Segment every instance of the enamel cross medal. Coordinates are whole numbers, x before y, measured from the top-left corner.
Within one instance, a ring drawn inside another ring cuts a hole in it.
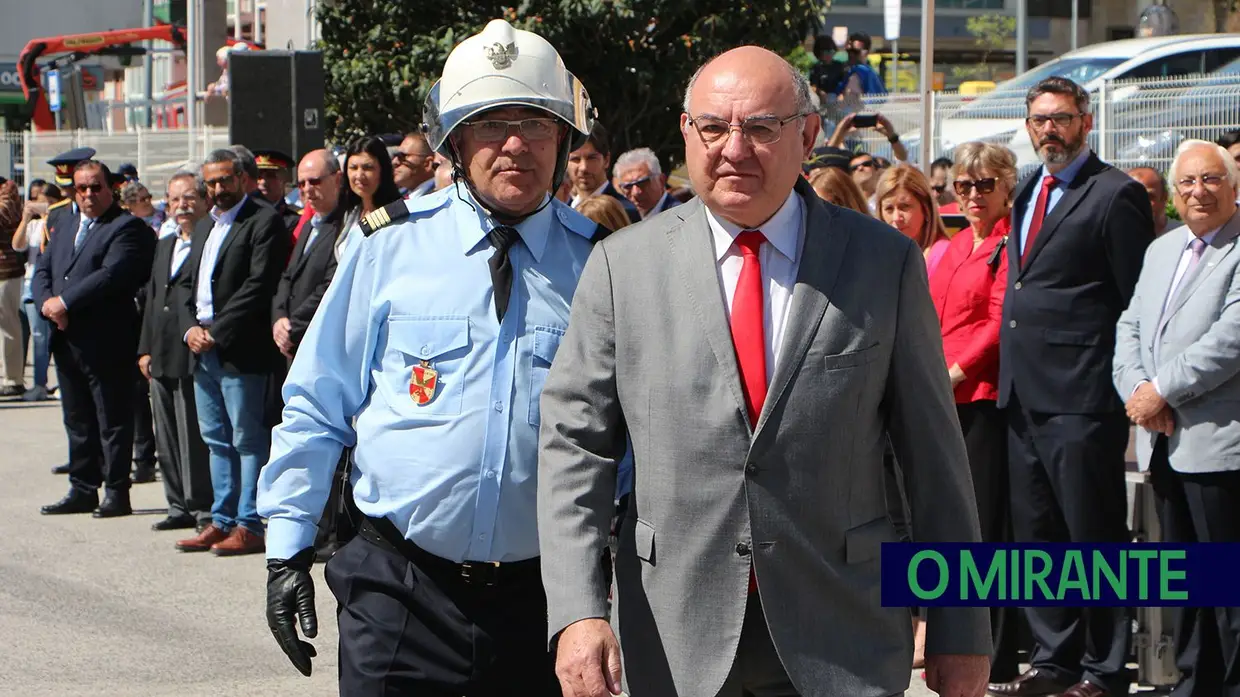
[[[422,360],[419,365],[413,366],[409,389],[410,395],[414,402],[420,406],[425,405],[433,399],[438,383],[438,373],[426,360]]]

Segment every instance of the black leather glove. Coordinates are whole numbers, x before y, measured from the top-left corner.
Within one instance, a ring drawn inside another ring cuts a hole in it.
[[[317,621],[315,606],[313,581],[310,572],[315,556],[314,548],[310,547],[302,550],[288,560],[268,560],[267,607],[266,614],[269,627],[281,648],[296,668],[308,678],[312,671],[311,659],[317,655],[314,647],[298,637],[296,623],[300,621],[301,629],[306,638],[312,639],[317,636]]]

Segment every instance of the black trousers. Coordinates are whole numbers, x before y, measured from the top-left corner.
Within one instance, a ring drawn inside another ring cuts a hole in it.
[[[150,382],[159,463],[170,516],[191,516],[201,524],[210,523],[213,498],[208,449],[200,433],[195,401],[193,378],[157,378]]]
[[[537,565],[525,573],[498,580],[494,586],[473,584],[438,564],[416,563],[358,534],[326,563],[325,578],[338,602],[340,697],[512,697],[561,697],[547,640],[547,605]]]
[[[1156,498],[1163,541],[1170,543],[1240,543],[1240,471],[1233,471],[1190,474],[1173,471],[1169,464],[1167,439],[1161,436],[1157,439],[1150,465],[1150,479]],[[1175,629],[1176,661],[1182,679],[1174,692],[1175,697],[1240,697],[1240,608],[1233,607],[1177,608]]]
[[[965,443],[979,516],[982,540],[989,543],[1003,543],[1012,541],[1008,468],[1007,422],[1003,412],[998,409],[994,401],[979,401],[965,404],[957,404],[957,412]],[[1019,676],[1019,608],[995,607],[990,609],[993,649],[990,678],[992,682],[1006,682]]]
[[[53,337],[52,350],[61,392],[61,404],[69,445],[70,483],[74,488],[93,494],[102,486],[114,491],[127,491],[130,487],[130,468],[133,441],[134,413],[132,366],[130,360],[88,361],[61,337]]]
[[[153,415],[149,382],[138,372],[135,378],[134,387],[134,412],[133,463],[139,466],[155,467],[157,463],[156,456],[156,441],[153,424]]]
[[[1129,435],[1129,422],[1123,412],[1086,414],[1049,414],[1025,410],[1014,393],[1007,407],[1010,485],[1014,542],[1067,543],[1123,543],[1131,540],[1126,518],[1125,453]],[[1129,613],[1123,608],[1099,608],[1034,607],[1024,609],[1035,643],[1030,664],[1059,681],[1071,683],[1086,679],[1119,694],[1127,694],[1131,678],[1125,666],[1130,639]]]
[[[786,672],[771,639],[758,593],[750,593],[748,599],[736,656],[731,670],[716,697],[800,697]]]

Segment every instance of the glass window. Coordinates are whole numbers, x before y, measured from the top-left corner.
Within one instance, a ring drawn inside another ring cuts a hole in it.
[[[1004,0],[936,0],[936,9],[962,9],[969,10],[973,9],[1000,10],[1004,9]],[[923,4],[923,0],[903,0],[903,7],[910,7],[921,8]],[[839,4],[838,0],[832,4]]]
[[[1202,72],[1203,51],[1189,51],[1151,60],[1130,70],[1119,78],[1121,79],[1154,78],[1187,75]]]

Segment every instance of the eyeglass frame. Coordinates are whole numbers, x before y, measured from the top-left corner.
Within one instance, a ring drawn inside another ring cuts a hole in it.
[[[960,197],[967,197],[971,191],[976,190],[979,195],[984,195],[992,193],[996,190],[998,182],[998,177],[986,177],[986,178],[962,180],[955,180],[951,183],[953,191]]]
[[[1048,115],[1039,114],[1035,115],[1028,115],[1025,120],[1026,125],[1034,128],[1040,130],[1045,127],[1048,123],[1053,123],[1059,128],[1065,128],[1072,124],[1076,119],[1085,117],[1089,113],[1084,111],[1074,113],[1062,112],[1058,112]],[[1060,124],[1057,120],[1066,118],[1066,123]],[[1038,119],[1042,120],[1039,124]]]
[[[655,179],[654,175],[648,174],[630,182],[621,182],[618,187],[624,191],[630,191],[635,188],[650,183]]]
[[[1204,174],[1200,178],[1194,177],[1184,178],[1173,183],[1176,191],[1181,197],[1185,197],[1196,189],[1199,182],[1206,191],[1213,193],[1221,188],[1223,183],[1228,179],[1226,175],[1212,174]],[[1218,181],[1213,184],[1208,183],[1206,179],[1214,179]],[[1184,186],[1185,182],[1191,182],[1186,187]]]
[[[516,127],[518,132],[523,139],[533,142],[538,142],[553,139],[558,130],[559,121],[553,117],[547,116],[540,116],[514,120],[491,118],[484,118],[462,122],[459,126],[471,128],[475,138],[482,143],[501,143],[506,141],[512,129]],[[522,125],[528,122],[545,122],[551,124],[551,132],[546,138],[533,138],[526,134]],[[485,123],[505,123],[505,129],[501,137],[495,140],[488,140],[481,137],[478,128]]]
[[[694,128],[703,144],[708,147],[712,147],[717,144],[726,142],[734,130],[740,130],[743,139],[751,144],[770,145],[777,143],[781,140],[784,127],[789,123],[798,119],[805,118],[816,112],[801,112],[785,118],[770,115],[746,117],[739,125],[728,122],[721,118],[709,114],[696,117],[686,114],[686,123]],[[774,129],[776,134],[774,140],[762,143],[754,140],[751,136],[746,134],[744,129],[746,125],[759,120],[769,120],[777,123],[778,127]],[[698,124],[703,118],[717,123],[726,125],[728,129],[727,134],[720,134],[716,139],[708,141]]]

